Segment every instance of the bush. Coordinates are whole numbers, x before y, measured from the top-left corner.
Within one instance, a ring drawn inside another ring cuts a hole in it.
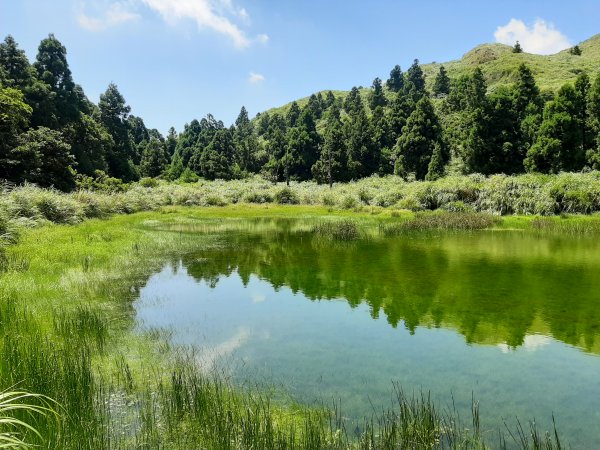
[[[275,195],[275,199],[278,204],[299,204],[300,200],[298,194],[288,187],[285,187],[277,192]]]
[[[349,195],[345,197],[344,197],[340,206],[344,209],[353,209],[357,207],[358,205],[358,200],[353,196]]]
[[[255,203],[259,204],[270,203],[273,201],[273,196],[268,192],[258,192],[254,191],[254,192],[249,193],[244,199],[245,202],[250,203]]]
[[[182,173],[179,178],[179,181],[186,183],[195,183],[199,181],[199,176],[188,168],[186,168]]]
[[[159,181],[153,178],[147,177],[146,177],[139,180],[138,184],[143,187],[149,188],[153,188],[158,186],[159,185]]]

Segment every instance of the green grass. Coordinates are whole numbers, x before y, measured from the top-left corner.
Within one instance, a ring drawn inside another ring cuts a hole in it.
[[[388,411],[366,419],[357,434],[347,428],[341,411],[274,402],[265,391],[235,387],[219,376],[208,375],[196,365],[193,353],[172,346],[165,334],[157,330],[142,334],[135,332],[132,301],[149,276],[169,261],[200,249],[220,246],[217,231],[226,224],[243,225],[244,219],[264,217],[311,217],[324,223],[313,231],[342,240],[355,239],[364,224],[425,222],[442,213],[424,214],[364,204],[370,184],[339,187],[345,197],[353,191],[363,205],[352,210],[321,205],[232,204],[222,207],[182,207],[178,201],[164,201],[181,195],[202,204],[204,186],[160,185],[156,188],[135,189],[116,197],[85,193],[67,195],[28,187],[10,192],[2,201],[11,222],[20,229],[20,243],[5,247],[5,260],[0,285],[0,390],[18,385],[19,389],[48,396],[61,404],[59,418],[41,415],[20,417],[40,434],[24,430],[21,436],[26,442],[48,448],[74,449],[143,448],[379,449],[404,448],[483,448],[484,435],[471,422],[461,423],[452,410],[441,409],[426,394],[414,396],[399,395]],[[212,191],[226,199],[234,192],[256,186],[257,181],[208,184]],[[516,222],[529,229],[536,219],[491,219],[485,214],[485,224],[503,228],[505,220]],[[320,194],[321,186],[293,185],[299,197]],[[177,224],[206,226],[206,233],[187,233],[177,229]],[[158,210],[128,215],[116,215],[109,220],[89,218],[142,209]],[[464,214],[442,216],[464,222]],[[556,219],[572,223],[591,218]],[[85,211],[92,201],[96,205],[89,216]],[[370,183],[392,183],[396,180],[370,180]],[[534,445],[527,434],[529,448],[547,448]],[[463,193],[461,199],[474,194]]]

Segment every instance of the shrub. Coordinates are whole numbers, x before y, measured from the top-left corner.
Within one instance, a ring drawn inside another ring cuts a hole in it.
[[[342,200],[341,207],[345,209],[352,209],[357,207],[358,205],[358,201],[355,196],[347,195],[349,196],[345,196]]]
[[[179,181],[186,183],[194,183],[199,181],[199,176],[194,172],[188,168],[186,168],[182,173],[179,178]]]
[[[259,204],[270,203],[273,201],[273,197],[270,193],[265,191],[259,192],[254,191],[246,195],[243,201],[250,203],[255,203]]]
[[[143,187],[149,188],[153,188],[158,186],[159,185],[159,181],[154,178],[146,177],[139,180],[138,184]]]
[[[278,204],[298,204],[300,201],[298,194],[288,187],[284,187],[275,194],[275,199]]]

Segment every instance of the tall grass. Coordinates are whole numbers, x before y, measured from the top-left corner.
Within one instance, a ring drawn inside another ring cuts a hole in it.
[[[359,239],[361,235],[359,227],[355,220],[344,219],[346,220],[321,222],[321,223],[315,225],[312,229],[312,233],[318,236],[337,241],[350,241]]]
[[[41,434],[34,426],[30,424],[30,419],[36,416],[58,415],[57,414],[52,400],[44,396],[21,391],[5,390],[0,393],[0,448],[13,449],[21,449],[34,447],[27,442],[27,435],[32,434],[41,439]],[[20,420],[19,416],[27,416]]]
[[[452,176],[433,181],[407,182],[397,176],[372,177],[349,183],[336,184],[331,188],[311,182],[294,182],[288,187],[283,184],[273,184],[259,177],[230,181],[202,181],[186,184],[161,182],[133,184],[126,191],[109,193],[100,191],[79,191],[67,194],[28,185],[14,188],[0,187],[0,244],[14,242],[20,228],[48,222],[72,224],[91,218],[103,218],[113,215],[155,210],[164,206],[222,206],[241,203],[318,205],[342,209],[356,209],[372,207],[417,211],[442,209],[453,212],[484,212],[495,215],[527,215],[588,214],[600,211],[600,172],[564,173],[557,175],[536,175],[530,174],[514,176],[498,175],[487,177],[480,175]]]
[[[445,231],[468,230],[477,230],[489,228],[498,223],[499,218],[486,213],[476,213],[472,212],[468,213],[463,212],[457,213],[434,213],[417,213],[414,217],[389,224],[381,224],[380,229],[387,236],[398,235],[422,231],[438,230]]]

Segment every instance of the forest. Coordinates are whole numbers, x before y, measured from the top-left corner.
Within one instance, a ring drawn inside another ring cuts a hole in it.
[[[374,175],[396,174],[407,180],[434,180],[447,175],[478,173],[482,174],[557,173],[600,169],[600,73],[593,80],[582,70],[574,83],[564,84],[556,93],[540,92],[533,73],[524,63],[518,67],[514,83],[489,89],[482,71],[478,68],[452,80],[441,65],[430,90],[426,88],[425,77],[417,59],[405,72],[396,64],[385,82],[376,77],[366,96],[356,86],[344,97],[332,92],[313,94],[302,108],[295,101],[284,112],[266,111],[251,119],[244,106],[231,127],[209,114],[205,118],[192,120],[179,132],[172,126],[165,137],[157,129],[148,129],[142,118],[135,116],[115,83],[110,83],[96,104],[86,97],[82,87],[74,82],[67,59],[67,50],[52,33],[40,43],[33,65],[10,34],[0,45],[0,178],[14,184],[31,183],[64,191],[102,186],[118,187],[146,176],[185,181],[244,178],[256,173],[271,181],[312,180],[323,184],[356,180]],[[521,51],[518,42],[513,51]]]

